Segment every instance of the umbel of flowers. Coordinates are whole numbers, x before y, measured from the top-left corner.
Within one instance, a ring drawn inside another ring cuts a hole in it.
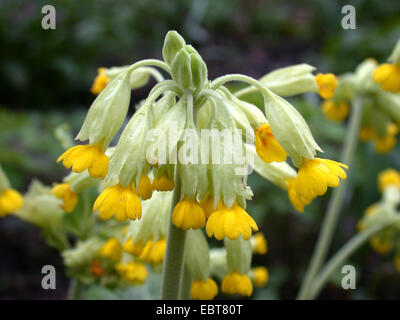
[[[365,142],[372,141],[376,151],[383,154],[391,151],[396,143],[396,136],[399,130],[400,116],[400,97],[398,93],[400,89],[400,40],[388,60],[390,63],[379,65],[374,59],[368,59],[360,64],[353,73],[347,73],[338,77],[338,85],[332,97],[322,103],[322,110],[326,117],[333,121],[341,121],[347,118],[351,104],[357,99],[361,100],[363,111],[363,115],[360,133],[360,139]]]
[[[183,152],[189,138],[185,134],[185,129],[191,129],[198,138],[202,129],[242,129],[247,131],[242,136],[241,146],[233,151],[239,153],[255,149],[256,159],[261,158],[267,165],[273,180],[279,180],[279,184],[289,190],[290,200],[299,211],[314,198],[325,193],[328,187],[336,187],[346,175],[342,168],[347,166],[330,160],[316,157],[317,151],[322,151],[314,139],[305,121],[296,109],[281,96],[305,92],[333,92],[334,86],[330,78],[325,82],[312,75],[314,68],[307,65],[299,65],[275,71],[258,81],[243,75],[229,75],[208,81],[206,64],[196,50],[177,33],[171,30],[166,37],[163,50],[164,61],[154,60],[142,60],[130,66],[101,71],[94,86],[103,88],[91,106],[77,139],[85,143],[68,150],[58,159],[75,172],[88,171],[92,177],[103,178],[106,187],[95,202],[94,209],[104,220],[113,217],[120,221],[140,219],[142,212],[142,201],[151,197],[153,190],[165,191],[174,189],[174,178],[179,177],[181,185],[181,197],[172,214],[172,222],[181,229],[196,229],[206,226],[207,234],[221,240],[226,237],[232,240],[240,236],[249,240],[252,231],[258,230],[255,222],[246,211],[246,201],[253,195],[246,183],[247,173],[238,174],[234,164],[212,163],[206,161],[202,164],[176,161],[176,154]],[[173,78],[165,81],[157,74],[159,81],[125,127],[111,156],[105,152],[124,121],[127,114],[134,75],[138,72],[142,75],[158,66]],[[234,95],[224,85],[230,81],[242,81],[259,91],[264,99],[264,113],[255,106],[240,100],[240,95]],[[164,156],[154,151],[154,143],[148,138],[149,132],[158,132],[166,136],[168,153]],[[201,155],[208,153],[208,160],[214,156],[225,157],[224,150],[220,148],[220,154],[216,155],[214,150],[198,150]],[[284,162],[289,156],[298,170],[298,174]],[[176,124],[174,133],[171,124]],[[153,175],[152,182],[150,178],[150,171]]]

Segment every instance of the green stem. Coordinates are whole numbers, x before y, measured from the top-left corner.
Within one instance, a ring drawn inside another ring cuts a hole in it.
[[[343,181],[334,191],[328,205],[328,209],[322,226],[312,258],[298,296],[298,299],[309,299],[313,281],[316,275],[324,262],[331,243],[332,239],[337,223],[338,218],[342,205],[347,186],[347,181]],[[343,163],[350,167],[355,153],[358,140],[360,126],[362,114],[362,108],[360,99],[356,99],[353,105],[349,127],[345,142],[344,150],[341,161]]]
[[[179,294],[183,271],[184,263],[184,251],[185,247],[186,231],[182,230],[174,225],[170,216],[169,228],[167,238],[167,245],[164,264],[163,267],[163,274],[161,292],[161,298],[164,300],[175,300],[179,299]],[[181,193],[181,187],[179,178],[177,174],[175,174],[175,185],[171,207],[171,215],[174,208],[180,199]]]
[[[82,288],[82,284],[78,279],[74,278],[72,279],[71,279],[68,291],[68,300],[78,300],[80,297],[81,292]]]
[[[160,60],[154,59],[144,59],[146,60],[142,60],[135,63],[130,66],[127,71],[131,72],[141,67],[148,66],[155,66],[165,70],[166,72],[170,73],[171,71],[169,65],[164,62]]]
[[[343,246],[330,260],[320,272],[318,276],[315,278],[313,286],[311,292],[308,297],[310,299],[314,299],[318,295],[325,284],[331,277],[334,272],[362,245],[372,236],[379,232],[383,229],[395,223],[399,223],[399,217],[395,217],[381,224],[372,227],[356,235]]]
[[[188,269],[187,266],[184,266],[184,268],[182,282],[180,290],[180,299],[183,300],[190,300],[191,298],[191,293],[190,295],[192,280],[192,278]]]

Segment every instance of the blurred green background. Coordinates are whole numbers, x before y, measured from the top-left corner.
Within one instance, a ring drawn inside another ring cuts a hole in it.
[[[217,0],[183,0],[173,1],[143,0],[51,1],[57,12],[57,30],[43,30],[41,8],[50,2],[41,0],[29,1],[1,0],[0,6],[0,163],[6,171],[14,187],[23,192],[35,177],[48,184],[61,179],[66,172],[55,160],[62,150],[54,134],[55,127],[66,123],[75,133],[79,128],[94,97],[88,92],[98,67],[130,64],[142,58],[160,58],[163,39],[168,30],[175,29],[200,52],[208,66],[210,79],[228,73],[242,73],[258,78],[276,68],[303,62],[316,66],[319,71],[338,74],[354,70],[355,66],[367,57],[373,57],[382,62],[389,54],[400,34],[400,2],[396,0],[366,0],[352,1],[357,13],[357,30],[343,30],[341,26],[341,8],[347,1]],[[269,242],[269,253],[265,256],[255,256],[254,265],[267,265],[270,271],[270,284],[264,289],[256,290],[255,299],[294,299],[311,254],[330,194],[314,201],[304,214],[297,214],[289,203],[286,193],[253,174],[249,182],[256,196],[247,204]],[[45,246],[37,229],[10,217],[0,220],[0,298],[64,298],[67,280],[62,273],[62,262],[57,252]],[[351,175],[351,183],[332,248],[332,253],[355,233],[355,224],[365,208],[379,199],[376,183],[377,173],[387,167],[400,168],[399,146],[387,156],[377,155],[370,145],[360,144]],[[400,296],[400,278],[392,264],[392,256],[380,257],[365,245],[350,261],[358,270],[357,290],[345,291],[333,280],[322,293],[321,299],[394,299]],[[337,160],[340,155],[346,124],[334,124],[324,119],[319,108],[319,98],[314,95],[295,97],[292,101],[308,122],[314,135],[329,157]],[[58,284],[56,292],[42,290],[40,286],[41,267],[46,264],[56,265]],[[153,83],[132,93],[133,104],[144,98]]]

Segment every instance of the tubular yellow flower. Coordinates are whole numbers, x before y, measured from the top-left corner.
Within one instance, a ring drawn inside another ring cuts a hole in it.
[[[328,187],[337,187],[340,183],[340,178],[344,180],[347,176],[343,168],[349,169],[347,165],[327,159],[315,158],[313,159],[305,159],[298,172],[295,183],[296,193],[301,198],[311,200],[318,196],[325,194]]]
[[[117,263],[120,259],[122,254],[122,246],[120,242],[117,238],[111,238],[101,247],[100,252],[101,256],[109,259]]]
[[[389,91],[396,93],[400,91],[400,65],[396,64],[386,64],[381,65],[373,72],[372,77],[375,82],[380,84],[382,90]]]
[[[268,250],[267,241],[262,232],[259,232],[255,234],[252,239],[253,251],[258,254],[266,254]]]
[[[379,173],[378,180],[378,184],[380,192],[383,192],[386,187],[393,186],[400,188],[400,174],[397,170],[393,169],[388,169]]]
[[[234,271],[225,276],[222,282],[221,287],[221,291],[228,294],[239,294],[241,295],[250,297],[251,296],[253,291],[253,287],[251,281],[247,275],[241,274],[235,271]]]
[[[207,195],[204,199],[200,201],[200,205],[204,212],[206,217],[206,219],[215,211],[214,206],[214,198],[209,195]],[[219,203],[218,206],[220,205]]]
[[[147,278],[148,274],[146,267],[142,263],[136,262],[131,262],[127,263],[121,263],[117,264],[116,269],[120,275],[124,280],[128,282],[132,285],[143,284]]]
[[[255,145],[257,153],[265,162],[282,162],[286,160],[287,154],[285,150],[282,147],[277,141],[272,133],[270,126],[268,124],[264,124],[255,130]]]
[[[193,281],[191,289],[191,295],[193,299],[200,300],[212,300],[218,293],[218,287],[215,281],[210,278],[209,278],[205,281],[201,280],[203,279],[198,278],[197,280]]]
[[[318,73],[320,74],[317,74],[315,79],[319,88],[318,92],[321,97],[325,99],[330,99],[333,97],[335,88],[337,87],[338,82],[337,77],[333,74],[332,73],[324,74]]]
[[[148,176],[144,174],[140,176],[139,185],[136,191],[139,196],[144,200],[150,199],[152,195],[153,189],[152,184]]]
[[[367,142],[372,140],[376,138],[376,133],[374,129],[373,128],[363,127],[365,128],[361,128],[360,133],[360,140],[364,142]]]
[[[0,217],[10,214],[19,210],[23,205],[23,198],[21,194],[15,190],[13,189],[3,189],[0,193]]]
[[[397,253],[394,258],[394,264],[396,269],[400,274],[400,254],[398,253]]]
[[[161,264],[164,260],[165,253],[166,247],[166,238],[162,238],[161,240],[155,241],[149,240],[144,247],[142,252],[139,257],[139,259],[147,263],[151,263],[157,265],[157,264]]]
[[[88,169],[90,175],[95,178],[99,177],[104,178],[107,173],[108,169],[109,159],[104,153],[103,146],[103,142],[100,142],[92,146],[90,145],[79,145],[71,148],[62,154],[57,160],[57,162],[63,161],[63,165],[67,168],[70,168],[72,165],[72,171],[79,173],[87,169]]]
[[[330,100],[326,100],[328,101],[324,101],[322,105],[322,109],[323,113],[327,119],[337,122],[339,122],[347,118],[347,117],[349,113],[349,105],[345,102],[343,101],[337,104],[334,101]]]
[[[192,229],[196,229],[204,227],[206,219],[206,216],[201,206],[195,200],[191,200],[186,197],[184,199],[180,200],[173,210],[172,215],[172,221],[175,226],[184,230]]]
[[[311,198],[310,200],[299,196],[296,191],[296,179],[287,179],[288,185],[288,193],[289,199],[293,207],[298,211],[303,213],[304,211],[304,206],[310,204],[312,200]]]
[[[128,219],[134,220],[141,218],[141,203],[139,198],[136,193],[132,190],[131,186],[124,187],[119,184],[111,187],[106,188],[97,198],[94,204],[93,211],[98,211],[99,215],[102,219],[107,220],[114,216],[119,221],[124,221]]]
[[[51,193],[53,194],[58,198],[63,200],[63,204],[61,206],[65,212],[69,213],[73,211],[76,206],[78,199],[78,198],[77,194],[70,189],[70,184],[68,183],[61,183],[63,184],[58,184],[56,185],[52,188]]]
[[[159,178],[154,178],[153,183],[152,185],[154,190],[161,191],[171,191],[173,190],[175,186],[174,181],[170,180],[166,174],[162,174]]]
[[[126,252],[139,257],[143,250],[143,246],[142,246],[141,242],[133,243],[133,241],[131,238],[124,243],[123,248],[124,252]]]
[[[94,81],[90,90],[92,94],[97,95],[105,88],[107,84],[110,80],[107,76],[106,73],[106,68],[97,68],[98,74],[94,80]]]
[[[246,211],[235,202],[231,208],[227,208],[224,204],[220,208],[211,214],[207,222],[206,229],[207,234],[210,238],[213,234],[217,240],[221,240],[227,237],[231,240],[238,238],[240,234],[245,240],[249,240],[253,231],[258,231],[258,228],[254,220],[248,215]]]
[[[267,268],[263,267],[257,267],[253,269],[252,268],[251,272],[254,284],[257,287],[261,287],[265,286],[268,282],[269,278],[269,274]]]
[[[372,236],[370,240],[370,244],[374,251],[382,255],[389,253],[393,248],[393,242],[390,240],[385,240],[378,236]]]

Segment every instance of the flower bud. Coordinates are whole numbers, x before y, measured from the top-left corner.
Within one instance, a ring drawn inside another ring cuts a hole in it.
[[[162,51],[163,56],[166,63],[171,64],[177,53],[177,52],[185,46],[185,40],[175,31],[169,31],[166,36],[164,42],[163,50]]]
[[[203,233],[200,229],[194,230],[190,228],[187,232],[185,248],[185,264],[193,278],[199,278],[205,281],[209,277],[210,271],[210,266],[209,247],[206,239]]]
[[[246,274],[250,271],[252,256],[252,249],[250,240],[245,240],[241,237],[236,238],[238,239],[232,240],[225,238],[224,243],[227,253],[227,262],[229,271],[236,271],[242,274]]]
[[[97,238],[90,238],[87,240],[78,242],[76,246],[73,248],[62,251],[62,256],[64,260],[65,265],[72,268],[76,267],[80,267],[90,265],[90,264],[96,256],[98,252],[103,244],[103,241]]]
[[[172,78],[184,88],[189,88],[192,84],[191,58],[188,52],[184,49],[180,49],[171,63],[171,72]]]
[[[192,77],[192,82],[196,89],[200,89],[203,88],[208,79],[207,73],[208,75],[208,73],[206,64],[198,53],[192,53],[190,54],[190,58]]]

